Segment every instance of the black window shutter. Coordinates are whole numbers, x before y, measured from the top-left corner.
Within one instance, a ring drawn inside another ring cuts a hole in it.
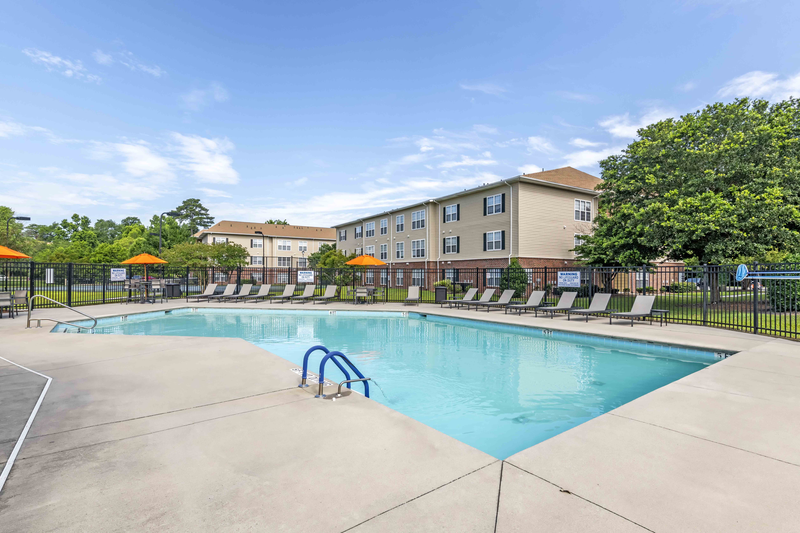
[[[484,288],[486,286],[487,278],[486,274],[486,270],[484,267],[482,276],[483,280],[483,284]]]
[[[460,236],[457,236],[456,239],[456,253],[460,253]]]
[[[460,204],[456,204],[456,219],[457,221],[460,220]]]
[[[442,249],[443,252],[446,253],[446,238],[443,238]]]
[[[487,216],[487,199],[485,196],[483,199],[483,216]]]
[[[443,207],[442,210],[442,221],[445,222],[446,222],[446,207]]]
[[[506,202],[505,201],[506,196],[505,193],[502,193],[501,198],[501,212],[503,213],[506,211],[505,206]]]
[[[501,231],[501,249],[504,250],[505,250],[505,230]]]
[[[483,251],[487,251],[487,235],[485,232],[483,235]]]
[[[459,281],[459,269],[454,269],[454,281]]]

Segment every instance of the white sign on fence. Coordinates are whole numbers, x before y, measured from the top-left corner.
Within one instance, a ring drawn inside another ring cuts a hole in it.
[[[579,271],[558,271],[558,287],[573,288],[579,288],[581,283],[581,277]]]
[[[115,281],[125,281],[126,277],[126,268],[110,268],[110,281],[114,282]]]
[[[314,283],[314,271],[297,271],[297,283]]]
[[[47,268],[45,272],[45,283],[49,284],[53,284],[54,282],[54,269],[52,268]]]

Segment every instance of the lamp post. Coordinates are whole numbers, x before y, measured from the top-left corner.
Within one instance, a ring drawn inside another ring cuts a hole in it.
[[[25,221],[30,221],[31,219],[30,217],[24,216],[12,216],[7,219],[7,230],[6,245],[7,247],[10,243],[10,233],[9,235],[10,227],[10,221],[12,220]]]
[[[257,230],[253,233],[261,235],[262,241],[262,279],[261,281],[263,285],[266,281],[265,270],[266,266],[265,261],[265,238],[263,232]]]
[[[171,211],[167,212],[164,212],[160,214],[159,221],[159,230],[158,234],[159,240],[159,249],[158,253],[159,257],[161,256],[162,246],[162,234],[163,220],[163,216],[166,215],[174,217],[180,215],[180,213],[176,211]],[[150,232],[151,235],[155,236],[157,234]]]

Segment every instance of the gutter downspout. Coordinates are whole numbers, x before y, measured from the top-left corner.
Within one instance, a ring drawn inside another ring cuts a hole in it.
[[[437,244],[438,252],[436,261],[437,265],[437,272],[436,277],[439,282],[440,269],[440,265],[441,249],[438,245],[438,239],[440,239],[440,231],[441,219],[439,218],[440,214],[440,205],[436,200],[431,200],[432,203],[436,203],[437,207]]]
[[[509,257],[508,255],[509,267],[513,253],[513,186],[505,180],[501,180],[510,188],[509,196],[510,212],[510,224],[509,252]]]

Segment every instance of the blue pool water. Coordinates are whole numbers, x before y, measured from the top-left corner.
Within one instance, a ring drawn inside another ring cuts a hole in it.
[[[367,377],[373,377],[382,390],[371,386],[371,398],[500,459],[505,458],[715,362],[715,354],[702,351],[517,327],[409,313],[407,317],[399,313],[247,310],[233,309],[187,309],[128,317],[124,322],[117,318],[101,319],[95,332],[109,334],[239,337],[301,366],[305,350],[318,343],[347,354]],[[333,365],[326,365],[326,377],[337,382],[345,379]],[[309,369],[316,373],[323,353],[314,353]],[[361,384],[354,384],[353,390],[363,391]]]

